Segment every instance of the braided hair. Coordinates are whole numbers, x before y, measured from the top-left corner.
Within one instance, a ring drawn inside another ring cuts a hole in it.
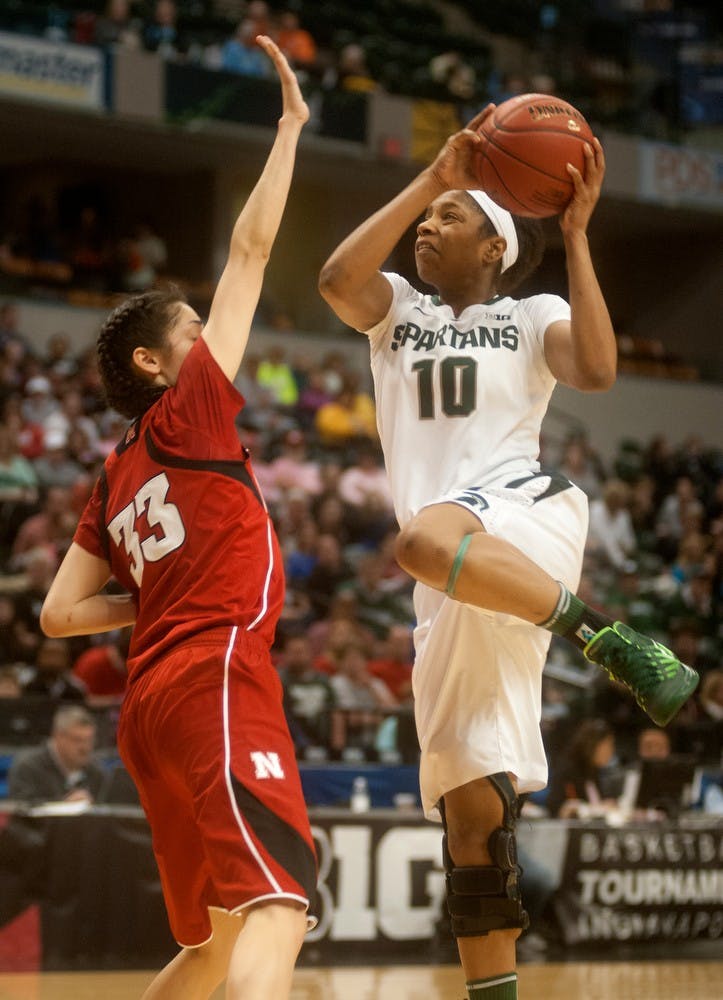
[[[104,322],[97,341],[98,365],[108,405],[129,419],[140,417],[159,399],[167,387],[154,384],[137,369],[133,361],[133,352],[138,347],[159,349],[165,347],[167,334],[185,297],[178,287],[172,286],[162,289],[156,289],[131,297],[119,305]]]
[[[512,217],[518,240],[518,257],[514,264],[497,276],[497,292],[502,295],[508,295],[536,270],[543,258],[545,249],[545,236],[542,224],[538,219],[514,215]],[[480,236],[486,238],[499,235],[481,207],[473,198],[469,197],[470,202],[484,218],[480,231]],[[501,259],[497,264],[501,273]]]

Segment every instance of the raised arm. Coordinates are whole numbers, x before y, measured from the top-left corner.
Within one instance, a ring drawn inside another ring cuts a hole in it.
[[[481,141],[476,129],[487,114],[491,113],[493,106],[489,105],[462,130],[450,137],[432,164],[426,168],[398,195],[359,226],[336,248],[322,268],[319,279],[319,291],[342,321],[359,330],[365,331],[381,320],[389,310],[392,298],[391,285],[379,270],[404,233],[434,199],[445,190],[477,187],[472,165],[472,159],[475,147]]]
[[[585,177],[572,166],[568,166],[575,188],[574,197],[560,219],[566,253],[571,314],[571,321],[554,323],[547,329],[545,337],[545,356],[551,371],[560,382],[582,391],[605,391],[615,383],[617,364],[617,346],[611,319],[595,272],[588,245],[587,226],[599,197],[605,170],[604,154],[599,141],[595,138],[592,145],[585,148]]]
[[[257,41],[273,62],[281,82],[283,107],[276,138],[261,175],[234,226],[230,244],[229,256],[215,293],[203,335],[214,358],[230,380],[235,378],[246,348],[252,320],[260,295],[264,272],[283,214],[291,182],[297,145],[301,131],[309,116],[308,108],[301,94],[296,77],[275,43],[266,36],[259,36]]]

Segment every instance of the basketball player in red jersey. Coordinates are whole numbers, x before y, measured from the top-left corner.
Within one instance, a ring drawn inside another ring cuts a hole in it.
[[[294,75],[274,42],[261,35],[258,41],[276,67],[282,86],[283,112],[267,163],[233,230],[228,260],[215,294],[206,326],[176,292],[152,291],[126,301],[109,316],[98,339],[99,364],[109,403],[134,421],[106,463],[42,610],[41,625],[49,636],[93,634],[135,623],[128,661],[129,685],[117,734],[120,753],[136,783],[149,820],[171,928],[182,949],[149,986],[143,1000],[206,999],[226,977],[228,998],[259,1000],[289,997],[294,966],[308,923],[307,910],[316,879],[316,861],[292,744],[283,715],[281,686],[268,654],[283,601],[283,571],[276,535],[233,421],[244,402],[232,384],[243,356],[266,265],[288,195],[298,138],[309,113]],[[112,574],[128,591],[127,595],[107,595],[102,591]]]

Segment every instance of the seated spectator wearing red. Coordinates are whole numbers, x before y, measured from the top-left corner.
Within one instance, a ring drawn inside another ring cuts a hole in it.
[[[83,686],[88,703],[108,702],[121,700],[126,690],[127,680],[126,663],[132,629],[121,629],[115,641],[92,646],[81,654],[75,661],[72,668],[73,675]]]
[[[369,674],[383,681],[399,704],[409,701],[412,696],[412,675],[414,655],[411,627],[399,624],[389,627],[382,647],[383,655],[368,662]]]

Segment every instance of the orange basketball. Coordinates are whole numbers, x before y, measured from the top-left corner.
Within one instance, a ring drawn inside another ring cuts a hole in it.
[[[540,218],[555,215],[563,211],[575,192],[565,164],[570,163],[584,174],[584,144],[592,141],[593,133],[583,115],[570,103],[553,96],[542,94],[524,94],[510,99],[499,105],[480,127],[479,133],[484,139],[477,156],[477,173],[480,185],[497,204],[514,214]]]

